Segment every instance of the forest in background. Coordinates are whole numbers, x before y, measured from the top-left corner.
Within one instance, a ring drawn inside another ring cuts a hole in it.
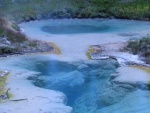
[[[150,0],[0,0],[0,16],[6,16],[10,19],[14,20],[18,22],[34,20],[40,19],[57,18],[112,18],[127,19],[146,20],[150,20]]]

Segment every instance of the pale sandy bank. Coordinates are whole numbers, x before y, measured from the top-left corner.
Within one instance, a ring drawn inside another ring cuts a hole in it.
[[[9,58],[1,58],[0,63],[2,64],[4,64],[0,66],[1,71],[2,70],[6,70],[10,71],[10,74],[7,81],[6,86],[6,87],[11,89],[10,90],[9,92],[13,95],[13,97],[6,101],[4,101],[1,103],[0,104],[0,112],[3,113],[56,113],[54,112],[61,113],[71,113],[72,109],[71,107],[67,106],[66,107],[67,100],[66,96],[63,93],[56,91],[45,89],[40,88],[35,86],[28,80],[26,79],[30,76],[33,76],[39,74],[39,73],[31,71],[24,69],[18,68],[14,66],[10,66],[13,65],[21,56],[19,57],[15,56],[17,57]],[[21,101],[14,101],[16,100],[20,100],[21,98]]]

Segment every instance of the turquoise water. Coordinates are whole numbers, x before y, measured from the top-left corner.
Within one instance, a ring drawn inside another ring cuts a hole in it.
[[[108,32],[106,31],[113,29],[109,27],[111,26],[94,26],[90,25],[92,26],[88,25],[63,25],[65,26],[59,25],[61,26],[44,26],[40,29],[43,30],[45,32],[47,32],[53,34],[70,34],[85,33],[91,33],[104,32]]]
[[[73,107],[72,113],[149,113],[150,109],[150,94],[149,90],[144,89],[140,88],[136,84],[132,83],[117,82],[113,82],[114,77],[112,75],[116,70],[119,65],[115,60],[102,60],[90,61],[86,60],[78,61],[63,61],[55,60],[51,58],[47,55],[48,56],[37,55],[33,55],[29,56],[20,56],[12,58],[6,59],[4,64],[1,60],[0,62],[14,70],[23,69],[40,73],[35,76],[31,76],[28,78],[35,86],[47,89],[59,91],[63,92],[67,98],[65,104]]]
[[[41,75],[37,76],[37,78],[31,77],[28,79],[35,79],[33,82],[35,85],[41,87],[55,90],[60,91],[66,94],[68,99],[68,105],[73,106],[75,101],[82,95],[87,93],[87,94],[91,92],[90,90],[95,90],[91,88],[99,89],[98,88],[98,86],[104,85],[109,79],[110,74],[115,72],[116,67],[118,66],[117,62],[113,61],[102,61],[92,62],[90,63],[89,61],[75,62],[71,63],[56,61],[52,61],[48,62],[41,62],[41,65],[37,64],[35,64],[37,71],[41,72]],[[91,96],[96,94],[93,91]],[[100,105],[103,106],[103,105],[104,104]]]
[[[48,33],[53,34],[73,34],[90,33],[116,33],[137,32],[143,30],[149,30],[150,32],[150,22],[137,21],[125,20],[107,19],[64,19],[58,20],[60,19],[57,19],[53,20],[49,20],[49,22],[45,25],[41,27],[41,30]]]
[[[79,104],[85,106],[85,111],[78,111],[78,113],[91,113],[91,111],[87,112],[88,108],[92,110],[97,110],[107,106],[108,106],[113,103],[105,102],[99,98],[101,94],[105,91],[105,88],[111,87],[109,88],[113,88],[108,85],[110,82],[110,75],[115,72],[116,68],[119,66],[117,62],[113,60],[109,60],[91,61],[70,62],[66,62],[54,60],[50,60],[52,61],[44,61],[32,62],[32,66],[28,67],[29,66],[25,67],[23,65],[25,64],[19,65],[24,67],[33,71],[36,71],[42,73],[36,76],[27,78],[32,81],[34,85],[44,88],[49,89],[60,91],[64,93],[67,97],[67,102],[66,100],[67,105],[68,105],[74,108],[74,109],[73,113],[75,113]],[[93,105],[87,105],[85,104],[90,104],[92,101]],[[31,58],[30,61],[32,61]],[[124,94],[121,95],[124,96]],[[79,100],[82,99],[84,100]]]
[[[85,60],[73,62],[71,61],[63,61],[53,60],[46,57],[41,56],[37,57],[26,57],[14,63],[19,67],[27,69],[32,71],[41,72],[33,77],[28,78],[35,86],[43,88],[50,89],[63,92],[67,97],[66,104],[74,108],[72,113],[149,113],[150,109],[150,93],[148,90],[144,89],[138,87],[137,84],[117,82],[113,82],[114,77],[111,76],[116,70],[118,66],[117,62],[113,60],[101,60],[91,61]],[[142,30],[150,31],[150,23],[148,22],[137,21],[119,20],[111,19],[113,20],[105,19],[63,19],[61,20],[57,19],[55,20],[50,20],[32,23],[25,23],[24,27],[29,34],[33,34],[33,38],[37,37],[31,32],[36,31],[37,36],[40,35],[39,39],[43,39],[46,41],[52,41],[59,45],[66,46],[69,54],[79,54],[79,52],[72,51],[75,49],[79,49],[77,45],[84,45],[85,40],[80,40],[80,36],[71,43],[68,40],[73,38],[72,35],[66,39],[64,35],[62,38],[60,34],[72,34],[104,33],[108,33],[112,34],[114,33],[118,34],[123,33],[141,33]],[[99,36],[98,38],[92,37],[92,34],[90,38],[93,39],[89,41],[88,45],[92,44],[92,40],[95,40],[98,44],[103,40],[101,39],[108,38]],[[52,36],[47,34],[58,34],[58,38]],[[45,34],[46,32],[46,38],[42,37],[43,30]],[[115,37],[108,37],[112,40],[116,40]],[[66,40],[68,43],[65,43]],[[74,47],[73,49],[70,47]]]

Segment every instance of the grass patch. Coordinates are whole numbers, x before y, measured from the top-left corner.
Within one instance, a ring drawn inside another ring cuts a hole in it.
[[[4,94],[5,92],[5,86],[6,82],[7,78],[6,80],[7,77],[0,77],[0,95]]]
[[[0,76],[0,95],[2,95],[6,93],[6,88],[5,87],[7,79],[7,77],[8,77],[10,73],[8,72],[4,73],[6,72],[0,71],[0,75],[4,75],[2,76]],[[11,97],[11,94],[10,95]]]
[[[148,90],[150,90],[150,81],[148,81]]]
[[[90,55],[90,52],[86,52],[86,55],[89,60],[91,60],[92,59]]]
[[[2,43],[3,45],[4,46],[0,47],[0,55],[7,54],[25,53],[32,52],[44,52],[51,51],[53,48],[54,47],[55,52],[56,54],[60,54],[61,52],[60,50],[55,44],[51,43],[52,44],[47,43],[43,43],[42,41],[34,40],[30,40],[26,35],[21,32],[20,33],[20,28],[13,22],[8,21],[6,18],[0,18],[0,38],[2,38],[2,41],[1,40],[0,44]],[[51,45],[54,46],[52,48]]]
[[[19,31],[20,29],[18,25],[14,23],[12,23],[11,26],[12,29],[16,31]]]
[[[19,28],[18,26],[13,23],[9,22],[6,18],[2,17],[0,19],[0,36],[6,36],[7,38],[7,40],[11,41],[9,42],[18,43],[23,42],[28,40],[29,39],[25,36],[27,35],[22,34],[24,33],[18,32]]]
[[[8,54],[15,53],[19,51],[17,48],[13,48],[5,47],[0,47],[0,55],[4,54]]]

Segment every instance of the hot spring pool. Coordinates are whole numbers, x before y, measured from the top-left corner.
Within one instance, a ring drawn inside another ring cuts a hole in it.
[[[77,34],[94,33],[131,33],[138,32],[144,30],[150,30],[150,24],[149,22],[137,21],[124,20],[108,19],[60,19],[62,20],[57,19],[55,20],[50,20],[46,22],[48,23],[44,25],[41,28],[42,31],[52,34]]]
[[[114,113],[148,113],[150,109],[150,95],[149,90],[139,88],[134,84],[129,83],[125,82],[114,82],[114,76],[112,76],[116,71],[119,65],[115,60],[103,60],[91,61],[87,60],[75,61],[64,61],[53,59],[47,55],[29,55],[25,56],[21,56],[7,59],[7,61],[5,61],[5,65],[10,68],[14,70],[23,69],[30,71],[38,72],[40,74],[36,74],[36,76],[31,76],[27,78],[36,86],[42,88],[63,92],[66,95],[65,104],[71,106],[73,109],[72,113],[109,113],[107,112]]]
[[[87,58],[85,54],[87,50],[90,45],[95,45],[105,43],[113,42],[124,41],[132,39],[137,39],[147,35],[150,34],[150,22],[138,21],[126,20],[106,19],[53,19],[49,19],[51,20],[47,20],[33,21],[25,23],[21,23],[20,26],[24,31],[23,31],[26,35],[32,39],[47,41],[55,43],[60,49],[63,55],[75,59],[85,59]]]
[[[29,55],[8,58],[4,61],[0,61],[3,65],[2,67],[6,66],[6,68],[13,70],[25,69],[29,71],[40,72],[35,76],[31,76],[27,78],[36,86],[41,88],[63,92],[66,96],[65,102],[64,104],[72,107],[73,109],[72,113],[149,113],[150,109],[150,91],[143,88],[143,86],[140,87],[136,84],[125,82],[114,82],[115,77],[113,75],[118,67],[118,63],[114,60],[98,60],[94,61],[90,60],[87,60],[86,53],[89,46],[99,44],[112,42],[123,41],[131,39],[136,39],[142,36],[147,35],[150,31],[150,22],[135,21],[121,20],[111,19],[71,19],[58,19],[54,20],[44,20],[20,24],[24,31],[30,38],[53,42],[61,49],[62,55],[58,56],[58,59],[54,59],[50,57],[50,55]],[[68,61],[60,60],[64,58],[74,59],[74,61]]]

